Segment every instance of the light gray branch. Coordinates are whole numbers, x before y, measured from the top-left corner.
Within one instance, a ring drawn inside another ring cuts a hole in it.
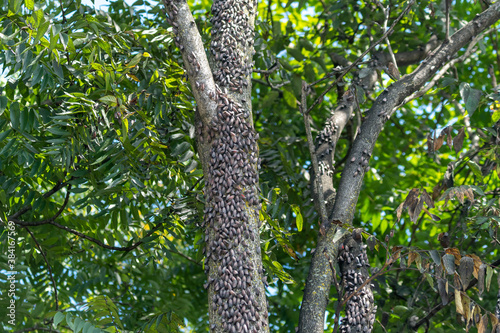
[[[198,30],[187,1],[176,2],[169,0],[163,0],[169,16],[168,20],[173,27],[176,43],[180,49],[188,75],[193,94],[197,103],[197,108],[201,119],[204,124],[208,126],[213,118],[215,119],[217,106],[216,99],[210,96],[216,96],[216,88],[214,80],[205,51],[201,36]]]
[[[496,2],[449,38],[449,42],[443,44],[436,50],[410,75],[406,75],[386,89],[375,101],[361,127],[361,131],[355,140],[342,174],[335,200],[331,221],[327,227],[325,236],[319,236],[316,252],[312,259],[310,270],[306,283],[299,321],[299,333],[323,333],[324,315],[328,301],[332,276],[328,261],[323,253],[326,252],[330,258],[337,258],[338,248],[338,240],[335,236],[341,229],[340,224],[351,224],[362,185],[365,168],[359,171],[359,165],[349,161],[370,157],[378,137],[390,115],[393,114],[394,110],[405,98],[421,88],[441,67],[449,61],[451,56],[455,54],[476,36],[500,19],[500,3]]]

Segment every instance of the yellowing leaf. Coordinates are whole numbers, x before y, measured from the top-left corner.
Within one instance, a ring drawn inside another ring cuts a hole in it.
[[[140,82],[140,78],[139,80],[134,74],[127,73],[126,75],[133,80],[137,82]]]
[[[128,68],[132,68],[136,66],[140,61],[143,55],[144,54],[140,53],[134,56],[134,57],[127,65]]]
[[[298,231],[301,232],[303,227],[303,218],[301,214],[300,215],[300,211],[297,215],[296,219],[296,223]]]
[[[143,57],[150,58],[151,56],[148,52],[144,52],[143,55]]]
[[[421,256],[417,253],[415,252],[410,252],[408,255],[408,260],[407,267],[410,267],[413,261],[415,261]]]
[[[462,305],[461,292],[457,289],[455,289],[455,297],[456,309],[457,313],[464,315],[463,304]]]

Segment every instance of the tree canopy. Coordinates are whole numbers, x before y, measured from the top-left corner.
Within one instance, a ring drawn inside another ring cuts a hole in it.
[[[500,226],[500,110],[497,5],[484,1],[453,1],[447,18],[445,1],[271,1],[256,3],[250,118],[258,135],[260,248],[265,275],[269,332],[295,332],[313,266],[328,269],[333,289],[326,288],[325,331],[332,331],[347,314],[341,267],[332,253],[345,251],[341,241],[354,231],[366,245],[375,317],[373,332],[417,331],[422,332],[484,332],[500,325],[500,310],[497,306]],[[208,183],[197,126],[201,92],[186,61],[189,48],[177,35],[171,7],[157,2],[112,0],[99,9],[76,1],[4,0],[1,5],[0,80],[0,257],[0,317],[3,331],[104,332],[208,332],[210,328],[205,253],[206,240],[204,220]],[[211,1],[187,2],[208,55],[213,47]],[[359,191],[347,213],[338,213],[345,191],[359,180]],[[341,249],[318,253],[325,239]],[[427,78],[413,90],[419,69]],[[322,257],[327,266],[314,266],[315,257]],[[8,307],[15,300],[14,317]],[[451,53],[439,59],[441,50]],[[380,125],[380,134],[370,134]]]

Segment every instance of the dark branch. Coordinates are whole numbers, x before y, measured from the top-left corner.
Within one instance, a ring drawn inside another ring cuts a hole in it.
[[[57,192],[62,188],[68,184],[64,182],[58,182],[52,189],[43,195],[43,198],[47,198],[51,196]],[[9,220],[15,219],[32,209],[32,205],[29,205],[25,206],[19,211],[12,215],[8,217],[8,221]]]
[[[50,223],[54,221],[61,215],[68,203],[70,194],[71,184],[69,184],[67,190],[67,191],[64,202],[56,214],[52,217],[51,218],[40,221],[34,222],[28,222],[19,220],[15,218],[9,218],[9,220],[17,224],[25,227],[30,226],[37,226],[46,224]]]

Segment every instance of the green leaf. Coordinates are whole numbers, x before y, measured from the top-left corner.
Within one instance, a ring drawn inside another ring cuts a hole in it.
[[[292,48],[286,48],[287,52],[288,53],[294,58],[298,61],[300,62],[300,61],[304,60],[304,57],[301,52],[300,49]]]
[[[116,106],[118,103],[118,101],[116,97],[111,95],[109,95],[99,98],[99,102],[100,101],[108,105],[112,106]]]
[[[492,117],[492,121],[495,122],[499,121],[500,119],[500,110],[495,110],[497,111],[493,112]],[[1,113],[1,108],[0,111]]]
[[[57,312],[54,316],[53,319],[53,324],[54,328],[57,328],[58,324],[63,320],[65,319],[65,315],[61,312]]]
[[[482,180],[483,180],[483,176],[481,171],[481,167],[475,162],[471,160],[470,160],[467,162],[470,168],[473,172],[475,176]]]
[[[7,106],[8,102],[8,100],[6,96],[0,96],[0,116],[2,115]]]
[[[128,68],[132,68],[136,66],[140,61],[142,57],[142,53],[140,53],[135,56],[134,57],[127,65]]]
[[[479,105],[479,103],[482,93],[481,91],[476,89],[472,89],[468,83],[466,83],[462,82],[459,87],[460,93],[461,96],[465,103],[465,108],[468,112],[471,117]]]
[[[62,83],[64,82],[64,76],[62,68],[58,62],[54,59],[52,61],[52,67],[55,73],[58,77],[59,78],[59,82]]]
[[[291,108],[296,109],[297,107],[297,100],[293,94],[294,93],[292,93],[286,89],[284,89],[283,92],[283,96],[285,100],[285,101]]]
[[[20,112],[19,103],[17,102],[12,102],[10,106],[10,118],[12,126],[15,129],[19,129],[20,119]]]
[[[172,152],[172,156],[177,156],[182,154],[187,151],[190,147],[191,145],[187,142],[182,142],[175,147]]]
[[[296,219],[296,223],[298,231],[301,232],[303,227],[303,219],[302,215],[299,210],[299,212],[297,214]]]
[[[28,8],[26,9],[33,10],[34,10],[34,0],[25,0],[25,6]]]
[[[50,25],[50,21],[46,21],[39,25],[39,26],[37,30],[37,34],[34,43],[36,45],[46,33]]]

